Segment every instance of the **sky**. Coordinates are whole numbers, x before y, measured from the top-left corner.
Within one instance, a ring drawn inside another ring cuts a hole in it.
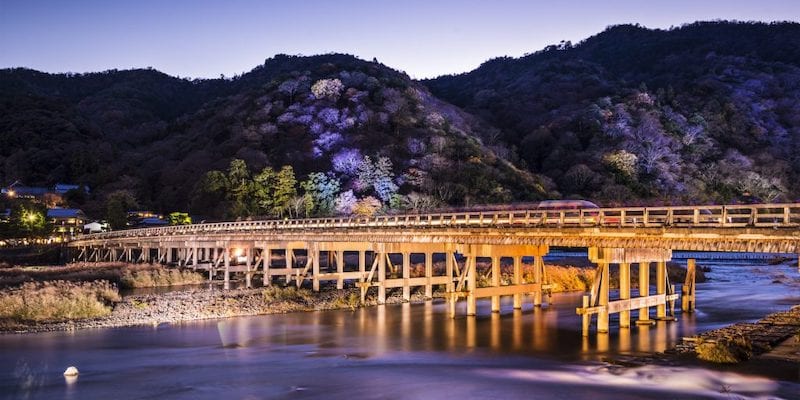
[[[519,0],[222,0],[218,1],[202,0],[0,0],[0,68],[25,67],[48,72],[82,72],[151,67],[171,75],[190,78],[214,78],[247,72],[275,54],[308,55],[336,52],[352,54],[367,60],[377,59],[382,63],[405,72],[417,79],[470,71],[489,59],[501,56],[518,57],[564,40],[577,42],[604,30],[607,26],[624,23],[637,23],[650,28],[666,28],[700,20],[779,21],[800,21],[800,1],[794,0],[604,0],[600,1],[566,0],[559,1]]]

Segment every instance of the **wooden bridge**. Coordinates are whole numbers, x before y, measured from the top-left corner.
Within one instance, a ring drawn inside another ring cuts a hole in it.
[[[329,218],[225,222],[128,230],[80,236],[69,242],[77,261],[157,262],[207,270],[212,280],[221,272],[227,289],[231,273],[243,273],[247,287],[258,273],[266,286],[278,280],[299,286],[308,281],[316,292],[324,282],[334,282],[340,290],[350,283],[360,288],[362,301],[374,286],[379,303],[384,303],[389,289],[402,288],[403,299],[410,300],[412,289],[423,288],[426,299],[432,296],[434,286],[443,286],[453,315],[459,298],[466,297],[466,315],[476,315],[476,298],[491,297],[492,311],[500,311],[500,296],[512,295],[514,308],[522,307],[523,294],[532,294],[533,305],[540,305],[552,286],[548,281],[543,259],[551,247],[589,248],[589,259],[598,265],[591,292],[577,312],[583,316],[584,335],[588,333],[592,315],[597,315],[597,332],[608,332],[609,314],[619,313],[620,327],[630,327],[631,311],[638,310],[638,324],[652,324],[650,309],[656,307],[655,319],[670,319],[678,296],[666,273],[666,262],[672,259],[672,250],[783,253],[800,253],[800,204],[610,208],[571,210],[516,210],[398,215],[363,218]],[[694,260],[689,259],[681,306],[688,312],[694,308]],[[619,299],[609,299],[610,267],[619,268]],[[631,298],[631,264],[639,265],[639,296]],[[650,294],[650,264],[655,263],[655,294]],[[533,257],[533,265],[523,266],[523,257]],[[504,266],[508,271],[505,283],[502,274]],[[423,260],[412,266],[412,259]]]

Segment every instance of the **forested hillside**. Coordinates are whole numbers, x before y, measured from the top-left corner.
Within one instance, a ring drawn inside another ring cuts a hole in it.
[[[163,211],[188,209],[197,215],[213,218],[283,215],[291,209],[305,216],[352,212],[352,205],[362,199],[384,211],[420,210],[451,204],[493,203],[543,198],[547,195],[534,175],[519,169],[481,144],[481,135],[494,129],[431,95],[424,86],[381,64],[359,60],[349,55],[333,55],[306,57],[277,56],[243,76],[228,80],[190,81],[169,77],[152,70],[120,71],[69,76],[45,74],[19,69],[0,72],[0,87],[7,88],[0,96],[0,138],[6,145],[0,150],[1,180],[8,183],[18,179],[27,184],[49,184],[60,181],[78,182],[96,189],[83,207],[102,215],[104,202],[111,198],[129,208],[144,207]],[[267,174],[290,166],[296,186],[277,206],[263,194],[274,189]]]
[[[798,196],[800,119],[800,25],[794,23],[768,24],[715,22],[698,23],[667,31],[645,29],[637,26],[615,26],[576,45],[564,43],[518,59],[503,58],[491,60],[472,72],[425,81],[433,93],[488,121],[502,131],[495,144],[508,147],[526,162],[528,168],[551,179],[550,187],[564,196],[589,197],[605,203],[647,203],[730,202],[747,193],[768,200],[795,200]]]
[[[800,195],[800,24],[774,24],[710,22],[668,30],[652,30],[630,25],[612,27],[578,44],[562,43],[518,59],[497,58],[468,73],[418,82],[382,64],[339,54],[306,57],[278,55],[244,75],[228,79],[190,80],[171,77],[152,69],[81,74],[47,74],[24,69],[0,70],[0,186],[19,180],[31,186],[73,181],[93,188],[88,198],[72,199],[92,215],[102,217],[109,198],[126,208],[148,208],[163,212],[185,210],[206,218],[415,211],[444,206],[525,201],[556,197],[587,198],[603,204],[724,203],[748,196],[770,201],[795,201]]]

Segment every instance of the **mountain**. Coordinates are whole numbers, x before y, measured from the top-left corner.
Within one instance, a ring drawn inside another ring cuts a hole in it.
[[[250,72],[230,80],[182,80],[151,70],[112,71],[86,74],[47,74],[24,69],[0,70],[0,148],[1,181],[9,183],[19,179],[29,185],[75,182],[93,187],[92,198],[82,206],[97,215],[103,215],[103,202],[112,194],[123,190],[135,198],[127,203],[163,211],[182,209],[213,218],[233,217],[209,200],[202,186],[207,171],[226,169],[233,159],[243,159],[253,175],[266,167],[292,166],[299,181],[318,171],[337,181],[342,192],[353,190],[355,197],[378,196],[378,189],[365,184],[360,168],[366,159],[388,167],[389,187],[401,197],[426,198],[426,204],[469,204],[545,198],[542,182],[481,143],[481,135],[496,129],[430,94],[426,87],[385,66],[339,53],[309,57],[276,56]],[[381,192],[383,205],[401,209],[403,204]]]
[[[194,80],[175,78],[151,69],[79,74],[49,74],[19,68],[0,71],[0,185],[19,180],[30,186],[73,181],[93,188],[88,199],[73,199],[91,215],[102,216],[109,197],[161,212],[183,210],[214,219],[258,214],[257,206],[244,214],[226,208],[232,194],[215,191],[225,174],[234,159],[243,160],[250,180],[268,168],[292,167],[298,183],[314,177],[335,182],[336,192],[351,200],[377,198],[384,207],[395,209],[521,201],[559,197],[591,199],[604,205],[718,203],[758,198],[769,201],[793,201],[800,196],[800,25],[795,23],[702,22],[667,30],[653,30],[634,25],[614,26],[578,44],[565,42],[519,58],[494,58],[471,72],[418,82],[382,64],[336,53],[309,57],[277,55],[244,75],[226,79]]]
[[[694,203],[729,202],[747,194],[767,200],[792,200],[800,197],[800,70],[800,25],[796,23],[759,23],[703,22],[668,30],[652,30],[633,25],[615,26],[576,45],[566,42],[517,59],[497,58],[468,73],[423,81],[432,93],[487,121],[502,132],[495,145],[512,149],[531,170],[547,177],[562,196],[594,198],[604,203]]]

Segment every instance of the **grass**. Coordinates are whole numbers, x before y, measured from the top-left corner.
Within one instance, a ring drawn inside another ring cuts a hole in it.
[[[270,286],[262,289],[262,295],[265,302],[270,303],[285,302],[303,304],[309,304],[313,302],[315,298],[315,294],[306,289],[299,289],[294,286],[283,287],[277,286]]]
[[[106,263],[80,264],[69,264],[65,266],[27,267],[16,267],[0,269],[0,287],[15,287],[27,282],[69,281],[74,282],[87,282],[104,280],[125,288],[134,288],[192,284],[205,282],[202,274],[188,270],[168,269],[160,265],[148,264],[133,264],[114,262]]]
[[[26,283],[17,288],[8,290],[0,293],[0,318],[18,322],[53,322],[103,317],[111,313],[111,305],[121,300],[117,288],[108,281],[82,282],[52,281],[50,282],[32,282]]]
[[[748,340],[742,336],[734,336],[736,337],[727,338],[715,341],[705,341],[698,344],[695,350],[698,359],[716,363],[732,364],[748,360],[752,355],[752,347]]]
[[[199,284],[205,282],[204,276],[194,271],[190,270],[167,269],[162,267],[158,268],[139,269],[125,268],[121,271],[122,275],[120,278],[120,286],[124,288],[134,288],[157,287],[171,286],[193,284]]]

